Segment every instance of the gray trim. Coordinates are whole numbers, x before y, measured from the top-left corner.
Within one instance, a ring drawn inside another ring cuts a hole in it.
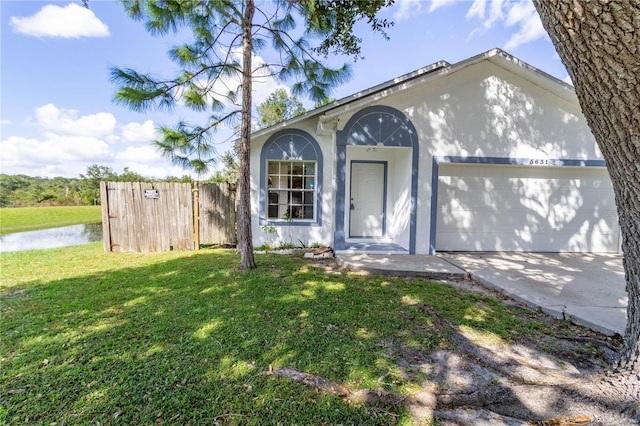
[[[419,155],[419,144],[417,132],[410,119],[402,112],[394,108],[386,106],[372,106],[363,109],[352,116],[345,126],[343,131],[336,131],[336,193],[335,216],[334,249],[339,250],[344,250],[346,246],[345,237],[345,226],[346,158],[347,145],[376,145],[381,142],[384,146],[408,147],[412,148],[411,200],[410,213],[410,233],[409,250],[410,254],[415,254],[416,238]],[[393,129],[383,120],[378,121],[383,115],[391,117],[393,122],[400,124]],[[376,122],[383,123],[376,128],[366,126]],[[403,128],[401,132],[393,131],[399,128]]]
[[[481,164],[498,165],[540,166],[538,167],[549,166],[594,167],[606,167],[605,160],[589,160],[567,159],[547,159],[525,158],[491,157],[477,157],[455,156],[434,156],[433,159],[439,163]],[[531,161],[545,161],[545,164],[535,163]]]
[[[383,164],[383,200],[382,223],[382,238],[386,237],[386,223],[387,201],[387,188],[388,182],[387,178],[388,168],[388,161],[378,160],[379,161],[373,160],[352,160],[350,166],[350,195],[352,194],[353,172],[353,163],[362,164]],[[349,222],[350,238],[379,238],[375,237],[355,236],[351,235],[351,212],[349,215]]]
[[[537,167],[607,167],[604,160],[551,159],[519,158],[491,157],[476,157],[454,156],[434,156],[432,166],[431,204],[430,211],[430,229],[429,254],[433,256],[436,252],[437,210],[439,167],[440,163],[492,165],[528,166]],[[543,161],[544,163],[535,163],[535,161]]]
[[[437,208],[438,186],[439,168],[439,164],[438,157],[434,156],[432,162],[432,173],[431,192],[430,215],[430,230],[429,253],[430,255],[434,255],[436,253],[435,242],[435,238],[437,230],[437,222],[436,224],[437,216]]]
[[[323,156],[319,145],[315,138],[308,133],[298,129],[284,129],[273,134],[262,147],[260,158],[259,216],[259,222],[260,226],[269,225],[314,226],[321,226],[322,222],[323,163]],[[296,161],[316,161],[316,189],[315,220],[294,220],[290,223],[283,220],[271,220],[267,219],[266,202],[266,179],[267,173],[266,164],[268,160],[281,161],[291,160]]]

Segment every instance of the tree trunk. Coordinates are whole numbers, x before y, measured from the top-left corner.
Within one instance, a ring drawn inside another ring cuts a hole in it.
[[[618,371],[640,374],[640,0],[599,1],[577,0],[533,0],[541,19],[573,81],[585,117],[604,156],[614,189],[622,236],[622,249],[627,291],[629,295],[628,318]]]
[[[252,94],[252,25],[255,5],[253,0],[246,0],[243,23],[243,53],[242,76],[242,116],[239,157],[240,163],[238,186],[238,213],[237,217],[238,237],[238,248],[241,254],[241,270],[256,268],[253,250],[251,223],[250,188],[250,149]]]

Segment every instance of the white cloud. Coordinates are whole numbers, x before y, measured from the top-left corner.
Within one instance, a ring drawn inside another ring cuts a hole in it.
[[[3,173],[17,175],[21,174],[34,177],[43,177],[47,178],[62,177],[77,177],[81,174],[86,174],[87,167],[80,163],[74,163],[72,164],[40,164],[36,165],[30,164],[24,164],[12,166],[10,170],[6,170],[3,165]]]
[[[11,124],[11,121],[6,119],[2,119],[1,121],[0,119],[0,125],[7,125]]]
[[[161,155],[155,147],[151,145],[136,147],[128,147],[123,151],[117,154],[116,159],[131,171],[138,173],[146,177],[153,177],[160,178],[168,176],[176,176],[180,177],[187,173],[181,168],[174,166],[170,166],[168,161]]]
[[[516,27],[517,31],[513,33],[505,45],[503,49],[511,50],[544,37],[546,34],[539,16],[531,0],[525,1],[495,0],[473,0],[465,16],[467,20],[479,20],[481,25],[469,33],[469,39],[482,34],[495,28],[497,24],[502,24],[506,27]],[[407,19],[420,10],[420,3],[412,0],[407,0],[399,2],[399,8],[395,16],[396,20]],[[432,0],[429,9],[429,13],[453,3],[457,0]]]
[[[137,144],[149,144],[158,138],[153,120],[148,120],[141,124],[133,122],[123,126],[121,131],[123,142]]]
[[[535,13],[535,8],[531,2],[522,2],[520,3],[516,3],[511,7],[505,20],[506,26],[512,26],[519,23],[524,20],[530,18],[532,13]]]
[[[31,176],[53,177],[57,176],[74,177],[86,172],[87,167],[93,164],[105,165],[112,168],[116,173],[121,173],[124,167],[128,167],[132,170],[145,176],[161,178],[170,175],[182,176],[186,172],[179,168],[170,166],[169,161],[161,156],[151,143],[155,136],[154,122],[150,119],[142,123],[130,122],[126,125],[118,126],[115,117],[109,113],[103,113],[80,115],[78,111],[61,109],[52,104],[48,104],[36,109],[35,118],[26,121],[26,126],[36,126],[40,133],[33,137],[24,137],[12,135],[0,141],[0,171],[7,174],[25,174]]]
[[[282,89],[286,90],[290,95],[290,90],[288,86],[278,82],[272,78],[261,77],[255,80],[253,86],[253,105],[256,107],[265,102],[270,95],[277,90]]]
[[[466,15],[467,19],[479,18],[482,22],[482,27],[473,31],[471,35],[491,29],[496,23],[504,19],[503,8],[506,0],[475,0],[470,7]]]
[[[167,162],[156,164],[130,163],[126,165],[131,171],[139,174],[145,177],[161,179],[170,176],[183,177],[181,176],[187,175],[196,176],[192,173],[184,170],[178,167],[165,165]]]
[[[518,26],[519,30],[508,40],[504,47],[507,50],[511,50],[525,44],[545,37],[547,34],[543,26],[538,13],[532,3],[517,3],[510,9],[505,23],[508,26]]]
[[[401,22],[407,20],[413,16],[420,13],[422,9],[422,2],[419,0],[401,0],[396,2],[394,6],[393,20],[396,22]]]
[[[454,3],[458,0],[431,0],[431,4],[429,10],[429,12],[433,12],[439,8],[444,7],[450,4]]]
[[[509,39],[505,44],[503,48],[506,50],[513,50],[521,46],[539,39],[546,37],[546,32],[543,27],[538,14],[531,0],[514,2],[506,0],[474,0],[467,12],[466,17],[467,20],[477,19],[481,21],[481,26],[475,29],[469,34],[469,38],[482,34],[494,28],[496,24],[501,23],[506,27],[515,27],[516,31],[510,35]]]
[[[485,19],[486,0],[474,0],[465,17],[468,19],[477,18],[481,20]]]
[[[145,146],[135,147],[128,146],[124,151],[117,154],[117,159],[126,163],[151,163],[164,162],[166,161],[154,146],[150,145]]]
[[[25,17],[10,17],[10,24],[14,31],[20,33],[37,37],[68,38],[93,37],[104,37],[109,36],[109,31],[108,26],[98,19],[92,11],[75,3],[70,3],[66,6],[62,7],[50,4],[45,6],[34,15]]]
[[[54,104],[48,104],[36,109],[36,124],[47,131],[69,135],[90,136],[97,137],[109,135],[113,133],[115,127],[116,121],[115,117],[110,113],[99,113],[78,117],[78,110],[59,109]]]
[[[61,135],[50,133],[46,133],[46,138],[40,147],[44,151],[49,153],[48,158],[63,161],[89,161],[98,162],[110,159],[113,155],[107,143],[103,140],[95,137],[87,136],[77,136]]]
[[[500,20],[504,19],[503,8],[505,0],[491,0],[489,7],[489,17],[485,20],[484,24],[485,28],[489,29],[492,28],[495,23],[500,21]]]
[[[76,172],[70,175],[70,170],[85,170],[87,165],[94,163],[104,164],[112,161],[113,155],[107,143],[97,138],[78,136],[65,136],[47,133],[42,140],[12,136],[0,142],[2,154],[0,161],[3,172],[8,174],[23,173],[33,176],[77,176]]]

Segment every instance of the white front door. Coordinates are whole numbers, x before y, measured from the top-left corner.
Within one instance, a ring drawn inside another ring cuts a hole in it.
[[[353,162],[351,166],[350,234],[350,237],[382,237],[384,232],[384,207],[385,163],[379,163]]]

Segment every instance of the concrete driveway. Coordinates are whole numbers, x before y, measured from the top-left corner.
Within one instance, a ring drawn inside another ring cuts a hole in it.
[[[538,308],[555,317],[569,319],[573,322],[610,335],[617,333],[623,334],[626,324],[626,309],[628,301],[621,255],[607,254],[575,253],[546,254],[538,253],[442,253],[437,255],[469,273],[471,277],[488,287],[496,289],[529,306]]]

